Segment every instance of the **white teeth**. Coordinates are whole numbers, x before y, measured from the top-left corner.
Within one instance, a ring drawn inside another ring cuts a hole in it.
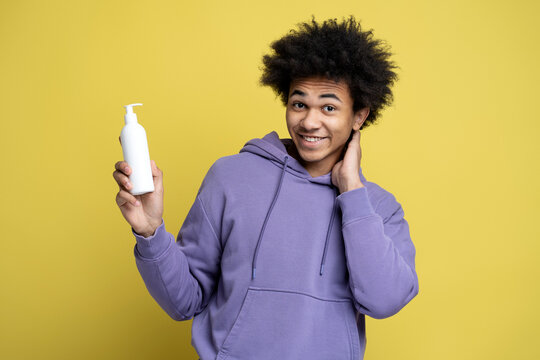
[[[312,142],[314,142],[322,139],[323,138],[317,137],[311,137],[301,136],[306,140]]]

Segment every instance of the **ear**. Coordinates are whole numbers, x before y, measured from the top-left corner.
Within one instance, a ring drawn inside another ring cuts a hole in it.
[[[370,112],[370,108],[368,106],[357,111],[354,115],[354,119],[353,130],[358,131],[362,125],[364,123]]]

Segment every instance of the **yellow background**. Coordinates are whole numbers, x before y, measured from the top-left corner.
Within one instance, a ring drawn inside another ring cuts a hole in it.
[[[166,229],[176,236],[208,167],[219,157],[237,153],[246,141],[274,130],[288,138],[283,107],[270,89],[258,86],[262,55],[268,52],[270,43],[302,21],[355,15],[365,27],[392,46],[400,78],[394,89],[395,103],[385,111],[378,125],[366,128],[362,136],[362,165],[365,176],[393,193],[404,208],[416,249],[420,292],[399,314],[381,321],[367,317],[367,359],[540,359],[539,337],[539,195],[538,94],[540,55],[538,1],[434,1],[430,0],[382,1],[134,1],[3,1],[0,5],[0,150],[3,170],[1,175],[0,358],[6,359],[198,359],[190,343],[191,321],[173,322],[150,296],[136,269],[133,254],[134,239],[114,200],[118,189],[112,177],[115,162],[123,159],[118,137],[123,126],[124,104],[143,102],[136,112],[148,135],[150,154],[164,173]]]

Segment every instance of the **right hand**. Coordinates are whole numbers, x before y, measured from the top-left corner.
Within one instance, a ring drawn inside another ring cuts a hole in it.
[[[153,235],[162,222],[163,210],[163,173],[157,166],[154,160],[151,160],[151,166],[155,191],[139,195],[133,195],[128,191],[133,187],[128,177],[131,173],[131,169],[126,161],[118,161],[115,165],[115,169],[113,176],[119,186],[119,191],[116,196],[116,202],[120,209],[124,217],[136,233],[146,237]]]

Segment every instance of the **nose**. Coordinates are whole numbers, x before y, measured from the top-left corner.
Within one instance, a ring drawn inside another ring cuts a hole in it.
[[[321,120],[318,113],[317,109],[312,108],[307,111],[307,112],[305,116],[302,120],[300,124],[304,129],[308,131],[320,128],[321,124]]]

